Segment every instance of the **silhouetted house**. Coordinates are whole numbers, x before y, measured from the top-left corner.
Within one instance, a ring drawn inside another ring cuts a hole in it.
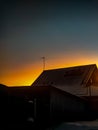
[[[67,120],[85,119],[93,114],[93,112],[98,112],[98,75],[98,70],[95,64],[91,64],[91,65],[78,66],[74,67],[64,68],[59,69],[47,70],[43,71],[42,73],[35,81],[31,86],[12,87],[8,87],[4,85],[0,85],[0,99],[2,106],[1,112],[2,117],[6,117],[8,118],[3,118],[3,120],[7,120],[13,124],[17,122],[18,123],[38,122],[51,123],[64,120],[69,121]],[[6,111],[5,109],[6,108],[10,111]]]
[[[68,93],[79,97],[83,97],[88,100],[89,103],[91,108],[95,111],[95,110],[98,111],[98,79],[98,70],[96,65],[94,64],[89,64],[91,65],[86,65],[73,67],[63,68],[50,70],[46,70],[41,73],[41,74],[35,81],[31,86],[33,87],[36,86],[36,87],[40,86],[47,86],[51,85],[63,91]]]

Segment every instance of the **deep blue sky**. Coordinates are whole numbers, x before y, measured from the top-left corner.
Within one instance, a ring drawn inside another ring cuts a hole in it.
[[[1,4],[1,20],[0,25],[1,29],[0,34],[0,65],[1,72],[0,76],[2,80],[0,81],[5,83],[5,78],[7,81],[9,76],[11,80],[11,76],[16,78],[18,77],[14,75],[23,75],[22,68],[30,69],[26,66],[32,66],[32,71],[31,71],[33,76],[35,69],[41,69],[41,65],[40,61],[42,56],[46,56],[48,64],[47,69],[49,68],[49,65],[54,68],[56,67],[55,65],[59,64],[58,67],[61,67],[58,61],[62,62],[61,65],[68,64],[75,62],[73,65],[77,65],[79,59],[80,64],[84,64],[96,61],[98,63],[96,59],[98,56],[98,51],[97,53],[98,47],[98,0],[59,0],[55,1],[51,0],[36,0],[32,2],[31,0],[16,0],[10,1],[4,0]],[[17,70],[20,70],[20,73],[17,73]],[[54,61],[56,63],[51,63]],[[83,61],[84,58],[84,63]]]

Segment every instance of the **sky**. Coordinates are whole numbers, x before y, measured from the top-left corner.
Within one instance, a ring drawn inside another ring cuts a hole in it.
[[[16,86],[31,85],[43,70],[43,62],[42,57],[44,56],[46,60],[45,64],[45,69],[49,69],[60,68],[64,67],[81,65],[90,64],[98,64],[98,6],[98,0],[55,0],[57,1],[49,0],[32,0],[34,1],[28,0],[2,0],[0,7],[1,12],[0,23],[0,79],[0,83],[4,84],[8,86]]]

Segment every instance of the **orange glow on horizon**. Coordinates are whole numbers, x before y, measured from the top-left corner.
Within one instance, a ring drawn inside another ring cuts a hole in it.
[[[23,67],[24,66],[19,66],[21,67],[15,70],[17,71],[12,70],[12,72],[9,72],[5,74],[5,75],[1,77],[0,82],[1,83],[6,85],[10,87],[11,86],[27,86],[32,84],[42,71],[42,62],[37,62],[37,63],[33,65],[31,64],[27,65]],[[58,56],[58,60],[57,58],[51,58],[46,60],[46,70],[48,69],[52,69],[59,68],[68,67],[82,65],[90,64],[94,64],[98,65],[97,56],[96,57],[94,56],[89,56],[84,54],[84,56],[78,55],[67,56],[65,57],[61,55],[62,56]]]
[[[37,77],[42,71],[38,65],[32,66],[32,64],[25,66],[23,68],[23,66],[19,68],[14,71],[13,69],[12,72],[7,72],[7,74],[5,76],[1,77],[0,81],[1,83],[6,85],[10,87],[11,86],[28,86],[32,84]]]

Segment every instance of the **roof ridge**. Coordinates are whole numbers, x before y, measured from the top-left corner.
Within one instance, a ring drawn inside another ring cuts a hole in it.
[[[59,68],[49,69],[43,71],[42,73],[46,71],[58,70],[63,69],[75,68],[79,67],[90,66],[96,66],[97,68],[96,64],[89,64],[85,65],[82,65],[72,66]]]

